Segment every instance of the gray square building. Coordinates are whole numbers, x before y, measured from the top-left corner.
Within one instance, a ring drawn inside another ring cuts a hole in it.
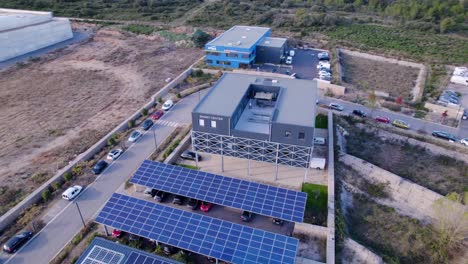
[[[204,152],[300,167],[308,167],[312,152],[316,111],[317,84],[315,80],[303,80],[284,78],[273,78],[248,74],[230,73],[225,73],[199,103],[192,112],[192,144],[195,151]]]

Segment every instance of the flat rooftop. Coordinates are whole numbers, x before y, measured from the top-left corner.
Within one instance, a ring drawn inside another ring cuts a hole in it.
[[[272,122],[305,126],[315,126],[315,106],[317,87],[317,80],[292,79],[286,78],[276,78],[237,73],[225,73],[216,83],[210,91],[193,110],[194,113],[231,117],[239,103],[248,90],[251,85],[263,85],[281,87],[280,95],[277,99],[276,104],[276,113],[274,114]],[[253,105],[249,111],[255,110]],[[260,127],[265,127],[260,122]],[[248,118],[247,114],[244,118]]]
[[[249,49],[251,47],[266,33],[271,29],[263,27],[245,26],[234,26],[205,45],[232,47],[243,48]]]
[[[9,9],[4,9],[0,8],[0,32],[4,31],[17,29],[28,26],[43,23],[48,22],[52,20],[52,12],[43,12],[23,10]]]
[[[258,46],[271,47],[280,48],[286,43],[287,39],[285,38],[265,37],[258,45]]]

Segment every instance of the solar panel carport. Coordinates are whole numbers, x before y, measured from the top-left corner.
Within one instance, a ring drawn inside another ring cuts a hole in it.
[[[299,241],[294,238],[244,226],[202,215],[158,204],[151,201],[146,201],[120,194],[114,193],[97,217],[96,222],[121,230],[204,255],[234,263],[250,263],[255,264],[264,263],[281,264],[294,263]]]
[[[153,161],[145,160],[135,173],[130,182],[136,184],[159,190],[221,205],[229,207],[236,208],[255,213],[294,222],[303,222],[304,213],[307,195],[306,193],[291,190],[253,182],[223,176]]]

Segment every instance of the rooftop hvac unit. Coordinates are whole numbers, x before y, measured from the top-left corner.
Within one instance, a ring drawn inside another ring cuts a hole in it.
[[[236,44],[237,46],[241,45],[241,41],[237,41]]]
[[[247,37],[246,36],[242,36],[242,39],[246,39]]]
[[[270,82],[274,83],[278,83],[278,80],[275,79]]]

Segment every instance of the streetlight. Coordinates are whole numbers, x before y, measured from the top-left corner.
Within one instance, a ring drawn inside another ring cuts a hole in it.
[[[77,201],[75,201],[74,204],[75,204],[78,211],[79,215],[84,227],[86,227],[86,224],[84,220],[81,212]]]
[[[153,135],[155,147],[155,151],[157,148],[157,139],[155,130],[157,129],[153,129]]]

